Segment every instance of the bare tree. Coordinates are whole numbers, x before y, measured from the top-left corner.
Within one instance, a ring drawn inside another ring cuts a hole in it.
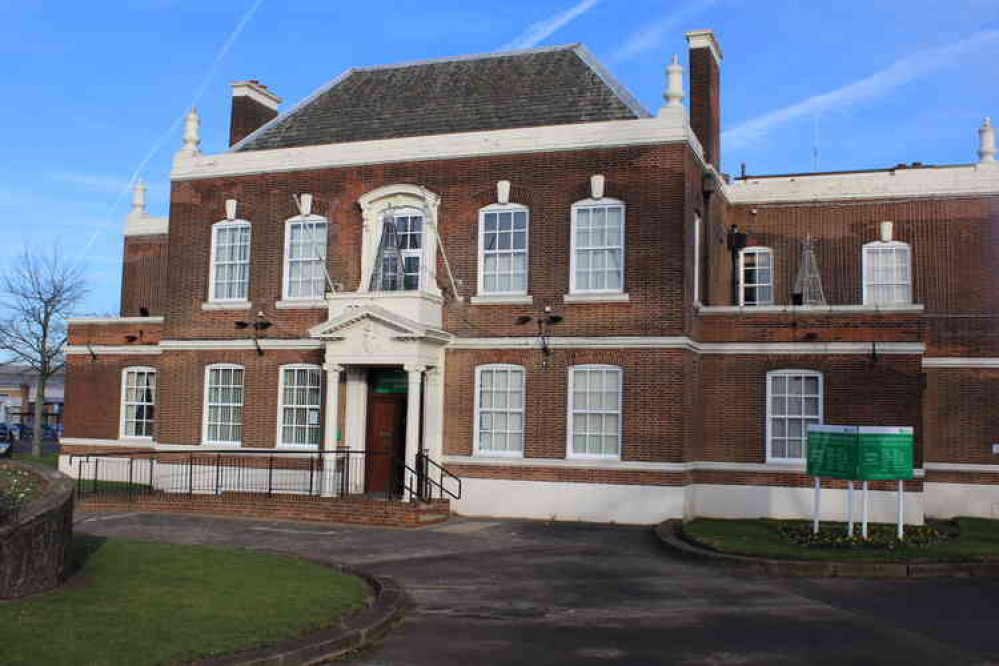
[[[67,341],[66,317],[81,304],[89,289],[80,267],[69,264],[56,247],[46,256],[26,249],[14,263],[10,265],[0,278],[0,303],[4,310],[0,323],[0,351],[7,353],[12,361],[28,367],[36,376],[32,453],[35,457],[41,455],[42,425],[46,386],[50,378],[64,368],[63,349]]]

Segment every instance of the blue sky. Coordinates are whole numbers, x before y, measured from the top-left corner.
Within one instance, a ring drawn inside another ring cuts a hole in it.
[[[0,54],[7,63],[0,114],[7,158],[0,162],[0,262],[10,263],[25,245],[42,250],[58,242],[67,257],[85,264],[94,289],[83,310],[89,313],[116,313],[120,286],[121,227],[131,199],[126,184],[139,167],[149,187],[149,212],[167,214],[170,161],[181,142],[179,127],[169,130],[195,100],[202,117],[202,150],[224,151],[228,135],[229,81],[257,78],[285,99],[284,109],[349,67],[532,46],[583,42],[653,112],[662,102],[664,68],[673,52],[686,62],[685,30],[713,27],[725,53],[722,75],[723,169],[735,175],[744,161],[750,174],[811,171],[816,136],[819,170],[874,168],[919,160],[935,164],[969,163],[976,157],[977,129],[984,115],[999,116],[999,92],[994,73],[999,54],[999,0],[928,0],[808,2],[788,0],[510,0],[500,3],[463,0],[368,0],[362,3],[325,0],[135,0],[60,2],[0,0]]]

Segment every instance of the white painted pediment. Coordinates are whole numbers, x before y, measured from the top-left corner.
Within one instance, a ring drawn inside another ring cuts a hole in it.
[[[310,329],[310,336],[332,342],[341,341],[346,344],[337,346],[350,347],[362,352],[373,353],[390,345],[404,344],[416,341],[424,341],[439,344],[446,344],[453,337],[441,330],[425,326],[377,306],[355,306],[347,308],[339,315]]]

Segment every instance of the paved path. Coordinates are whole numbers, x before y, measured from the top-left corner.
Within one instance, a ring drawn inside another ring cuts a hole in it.
[[[517,521],[455,519],[436,527],[412,530],[152,514],[77,514],[77,530],[96,535],[289,552],[353,565],[393,577],[406,587],[419,606],[378,646],[355,657],[352,662],[369,666],[606,664],[649,665],[842,664],[999,664],[999,580],[957,579],[932,581],[804,580],[728,574],[716,569],[675,560],[659,545],[648,528]]]

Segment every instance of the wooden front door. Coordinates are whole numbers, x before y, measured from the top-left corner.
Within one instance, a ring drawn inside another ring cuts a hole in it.
[[[365,492],[395,494],[401,492],[402,467],[394,463],[393,459],[403,462],[405,453],[406,413],[407,403],[405,394],[380,394],[370,393],[368,405],[368,422],[366,444],[367,451],[365,467]]]

